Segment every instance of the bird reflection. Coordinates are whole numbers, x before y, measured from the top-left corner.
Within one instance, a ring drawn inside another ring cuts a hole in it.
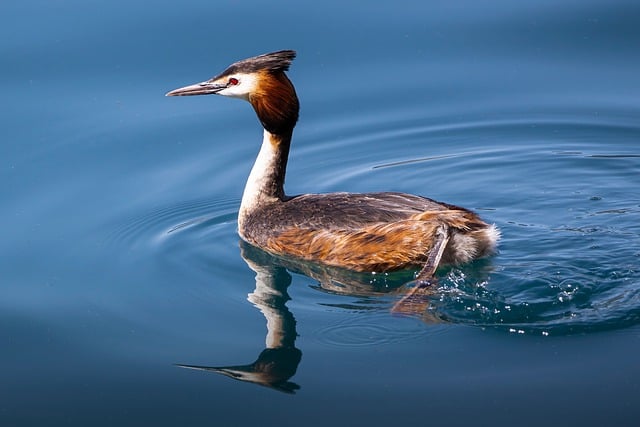
[[[437,281],[435,277],[429,280],[414,280],[415,272],[410,270],[395,272],[391,275],[384,274],[376,275],[306,261],[295,258],[274,256],[240,240],[241,254],[246,263],[255,271],[254,266],[259,265],[263,268],[277,266],[288,271],[304,275],[317,281],[319,290],[334,294],[367,297],[389,295],[397,297],[397,301],[391,309],[391,313],[397,315],[404,315],[418,318],[427,323],[439,323],[444,320],[436,313],[428,310],[430,300],[437,289]]]
[[[296,372],[302,356],[302,352],[294,346],[297,335],[295,318],[286,306],[286,302],[291,299],[286,291],[292,280],[291,276],[284,267],[276,264],[269,260],[269,255],[242,242],[241,247],[241,254],[246,263],[256,274],[255,278],[256,286],[254,291],[248,295],[248,300],[263,313],[266,319],[267,325],[267,333],[265,341],[265,348],[251,364],[214,367],[213,366],[177,365],[181,367],[214,372],[236,379],[272,388],[287,393],[293,393],[301,387],[297,383],[288,381]]]
[[[433,292],[433,285],[423,282],[408,288],[406,284],[413,276],[400,275],[394,278],[385,277],[381,282],[375,281],[370,273],[358,273],[348,270],[320,265],[292,259],[276,257],[248,244],[240,240],[241,255],[251,270],[255,272],[256,289],[248,295],[248,300],[265,315],[267,326],[265,348],[252,363],[242,365],[222,366],[206,366],[178,364],[180,367],[218,373],[234,379],[264,386],[287,393],[293,393],[301,387],[297,384],[288,380],[295,375],[303,354],[295,345],[297,335],[295,318],[286,305],[290,299],[287,290],[292,281],[289,271],[302,274],[317,280],[320,290],[332,293],[356,296],[369,296],[395,293],[401,296],[392,311],[398,314],[416,316],[429,323],[442,321],[438,317],[427,310],[429,297]]]

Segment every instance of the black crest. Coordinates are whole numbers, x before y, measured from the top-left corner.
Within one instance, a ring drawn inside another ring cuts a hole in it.
[[[279,72],[283,72],[288,70],[291,63],[296,56],[296,52],[292,50],[281,50],[283,51],[272,52],[249,58],[239,61],[231,65],[222,73],[218,77],[236,73],[251,73],[260,71]]]

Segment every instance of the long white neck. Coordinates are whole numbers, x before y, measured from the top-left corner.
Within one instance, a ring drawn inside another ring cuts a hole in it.
[[[284,182],[291,135],[276,135],[264,130],[262,145],[246,183],[240,207],[238,220],[239,230],[242,236],[244,221],[249,214],[263,204],[283,201],[285,197],[284,190]]]

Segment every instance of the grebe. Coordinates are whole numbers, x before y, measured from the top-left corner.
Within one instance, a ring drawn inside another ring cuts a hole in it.
[[[296,55],[294,50],[282,50],[238,61],[210,80],[170,91],[166,96],[183,96],[213,94],[243,99],[252,105],[264,129],[262,145],[245,187],[238,215],[238,233],[243,240],[272,254],[289,256],[363,272],[383,272],[413,267],[422,268],[415,278],[426,281],[431,279],[439,265],[463,263],[494,253],[500,234],[495,225],[488,224],[470,210],[419,196],[394,192],[308,194],[288,197],[284,191],[285,174],[293,130],[298,119],[299,103],[294,86],[285,73]]]

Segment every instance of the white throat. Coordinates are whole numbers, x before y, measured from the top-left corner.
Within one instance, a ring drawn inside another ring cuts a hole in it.
[[[274,202],[279,199],[268,193],[272,186],[278,161],[277,143],[273,139],[273,135],[264,129],[263,140],[260,150],[252,168],[245,186],[240,207],[238,221],[240,234],[243,235],[243,223],[246,217],[261,204],[267,202]]]

